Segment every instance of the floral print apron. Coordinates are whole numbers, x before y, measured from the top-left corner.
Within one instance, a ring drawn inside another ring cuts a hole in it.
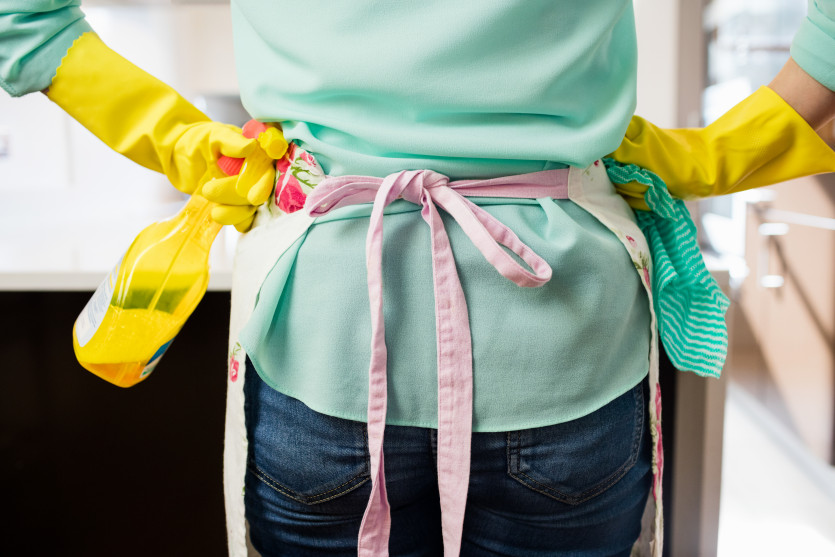
[[[224,462],[224,486],[226,505],[229,552],[234,557],[247,555],[243,490],[246,465],[247,443],[243,409],[244,353],[237,336],[254,308],[260,287],[277,260],[302,238],[315,219],[308,213],[338,207],[339,199],[354,194],[354,204],[374,201],[376,189],[388,188],[391,200],[400,192],[407,192],[406,199],[420,203],[419,193],[409,199],[408,192],[418,180],[418,188],[447,187],[444,177],[430,171],[413,171],[384,179],[365,177],[327,178],[311,155],[292,143],[285,157],[277,162],[276,185],[270,201],[259,209],[253,229],[239,240],[233,273],[228,386]],[[650,300],[651,334],[649,361],[650,401],[650,431],[653,442],[653,486],[645,514],[644,529],[633,551],[634,555],[660,556],[663,543],[662,500],[663,449],[661,435],[661,397],[658,381],[658,333],[651,281],[653,273],[649,246],[632,210],[615,192],[603,161],[596,161],[585,169],[573,167],[560,171],[550,171],[522,176],[549,175],[535,178],[545,190],[532,190],[516,197],[551,197],[568,198],[591,214],[618,237],[631,259]],[[386,531],[382,539],[387,540],[387,508],[384,502],[384,482],[380,457],[376,475],[372,464],[372,497],[360,534],[360,555],[386,555],[386,544],[376,546],[363,540],[380,538],[367,530]],[[464,502],[448,497],[445,503],[442,493],[446,554],[457,556]],[[535,282],[551,275],[523,245],[516,250],[535,271],[518,280]],[[365,178],[365,189],[373,190],[368,198],[356,201],[357,179]],[[491,197],[501,188],[514,186],[488,179]],[[449,464],[450,475],[463,469],[462,462],[454,461]],[[465,187],[476,181],[448,183],[447,190]],[[517,270],[499,270],[510,279]],[[496,228],[495,235],[507,239],[506,233]],[[463,190],[465,195],[478,195],[471,189]],[[437,201],[444,208],[453,201]],[[354,190],[339,194],[340,187]],[[467,452],[465,465],[468,472],[469,457]],[[315,204],[305,205],[309,196]],[[373,428],[371,413],[368,428]],[[323,186],[313,194],[320,182]],[[470,434],[461,430],[458,435]]]

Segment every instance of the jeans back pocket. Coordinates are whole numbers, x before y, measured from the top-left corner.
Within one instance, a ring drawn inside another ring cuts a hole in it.
[[[258,480],[287,497],[308,505],[329,501],[348,493],[363,485],[370,478],[368,456],[367,430],[364,423],[342,419],[315,412],[300,401],[274,390],[262,380],[248,362],[245,387],[245,411],[247,435],[249,441],[247,465],[250,471]]]
[[[579,419],[544,427],[509,432],[507,439],[508,475],[532,490],[564,503],[574,505],[587,501],[609,489],[634,466],[638,458],[644,427],[645,406],[643,381],[632,389],[601,408]]]

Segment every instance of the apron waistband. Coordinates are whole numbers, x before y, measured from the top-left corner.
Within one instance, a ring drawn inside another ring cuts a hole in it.
[[[360,557],[387,556],[391,520],[385,485],[383,446],[387,404],[386,350],[382,292],[382,268],[383,210],[396,199],[401,198],[421,206],[421,215],[430,227],[435,304],[438,369],[438,476],[445,555],[459,555],[469,480],[472,421],[472,349],[467,307],[448,237],[437,207],[441,207],[457,222],[490,264],[503,276],[523,287],[539,287],[550,280],[552,271],[548,263],[520,240],[512,230],[464,196],[568,199],[568,168],[483,180],[449,181],[448,177],[430,170],[402,171],[383,178],[364,176],[325,177],[307,197],[304,208],[314,218],[341,207],[373,202],[366,244],[366,256],[372,329],[367,423],[371,470],[372,490],[359,532],[358,553]],[[503,244],[534,270],[527,270],[502,249]]]

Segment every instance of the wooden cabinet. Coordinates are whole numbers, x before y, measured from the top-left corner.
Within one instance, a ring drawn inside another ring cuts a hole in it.
[[[4,518],[0,523],[0,555],[47,555],[145,557],[191,556],[220,557],[227,554],[223,504],[222,465],[229,299],[229,292],[208,292],[149,380],[129,389],[120,389],[94,376],[76,363],[70,335],[75,318],[92,292],[1,292],[0,297],[0,347],[5,358],[0,391],[0,472]]]
[[[830,174],[787,182],[772,188],[773,199],[750,204],[747,213],[746,259],[751,272],[742,285],[740,295],[740,311],[735,322],[732,357],[734,378],[788,426],[821,459],[835,465],[835,175]]]

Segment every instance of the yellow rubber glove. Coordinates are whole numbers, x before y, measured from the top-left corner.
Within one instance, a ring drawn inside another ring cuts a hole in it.
[[[662,129],[637,116],[633,116],[621,146],[609,156],[620,162],[634,164],[652,171],[665,181],[671,194],[682,199],[692,199],[727,194],[769,185],[804,176],[835,171],[835,153],[794,109],[768,87],[760,88],[706,128]],[[635,182],[616,187],[632,208],[648,210],[643,198],[647,186]]]
[[[86,33],[76,40],[63,60],[47,92],[47,96],[114,150],[147,168],[164,173],[176,188],[186,193],[193,193],[212,180],[219,182],[218,187],[233,187],[254,206],[264,202],[270,196],[263,184],[274,181],[274,165],[256,140],[244,137],[238,127],[212,121],[171,88],[134,65],[107,47],[95,33]],[[220,207],[215,209],[223,224],[235,224],[239,230],[249,228],[255,208],[230,210]],[[221,156],[246,159],[245,167],[239,176],[228,176],[216,164]]]

